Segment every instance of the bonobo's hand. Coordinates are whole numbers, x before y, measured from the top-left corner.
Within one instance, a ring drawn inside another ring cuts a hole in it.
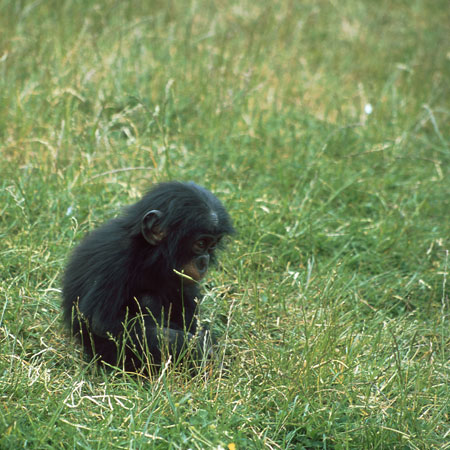
[[[194,335],[194,334],[171,328],[164,328],[162,335],[163,339],[159,338],[161,351],[166,348],[175,359],[186,354],[190,355],[191,359],[197,362],[201,362],[213,358],[213,345],[210,331],[202,329]]]

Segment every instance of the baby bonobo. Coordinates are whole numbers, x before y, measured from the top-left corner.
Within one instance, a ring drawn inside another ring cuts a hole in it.
[[[202,358],[211,351],[205,343],[208,332],[198,326],[196,317],[200,294],[198,282],[204,278],[210,265],[215,259],[215,252],[223,237],[234,232],[229,215],[222,204],[211,192],[193,183],[168,182],[156,185],[138,202],[128,207],[120,217],[111,220],[88,235],[73,252],[66,269],[63,281],[63,309],[65,322],[82,343],[87,354],[114,366],[122,367],[129,371],[138,371],[145,367],[158,367],[162,361],[162,355],[168,355],[175,361],[185,354],[191,340],[195,338],[195,350],[189,353],[196,358]]]

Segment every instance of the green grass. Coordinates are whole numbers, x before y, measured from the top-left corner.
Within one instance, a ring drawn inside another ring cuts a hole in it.
[[[173,449],[219,448],[254,449],[450,449],[450,338],[448,284],[450,221],[449,145],[450,13],[447,0],[365,1],[180,1],[0,0],[0,293],[0,448]],[[60,309],[60,279],[68,253],[87,231],[117,214],[121,207],[135,201],[152,183],[169,179],[192,180],[210,188],[228,206],[238,232],[205,285],[204,313],[221,337],[226,370],[215,369],[209,378],[166,370],[151,382],[90,366],[62,328]],[[372,114],[364,113],[367,103],[373,106]]]

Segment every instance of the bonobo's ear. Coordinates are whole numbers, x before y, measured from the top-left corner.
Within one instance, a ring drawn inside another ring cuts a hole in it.
[[[162,215],[161,211],[157,210],[153,210],[146,212],[142,219],[141,226],[141,232],[146,241],[150,244],[155,246],[159,244],[164,238],[166,236],[166,232],[162,229],[161,230],[160,221]]]

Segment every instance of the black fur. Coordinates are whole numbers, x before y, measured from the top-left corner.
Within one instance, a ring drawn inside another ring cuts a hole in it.
[[[86,352],[90,356],[97,355],[104,361],[112,365],[122,365],[128,370],[138,370],[148,361],[157,366],[161,361],[163,346],[176,358],[182,353],[186,343],[198,332],[196,319],[197,299],[201,298],[197,282],[188,281],[173,271],[181,272],[198,257],[193,250],[193,244],[198,236],[207,235],[217,239],[234,231],[228,214],[218,199],[207,190],[193,183],[168,182],[157,185],[138,202],[128,207],[123,215],[108,222],[88,235],[74,251],[67,266],[63,281],[63,311],[66,324],[82,342]],[[157,223],[151,230],[158,236],[157,245],[151,245],[143,230],[143,217],[154,209],[158,212]],[[201,258],[214,261],[214,245]]]

